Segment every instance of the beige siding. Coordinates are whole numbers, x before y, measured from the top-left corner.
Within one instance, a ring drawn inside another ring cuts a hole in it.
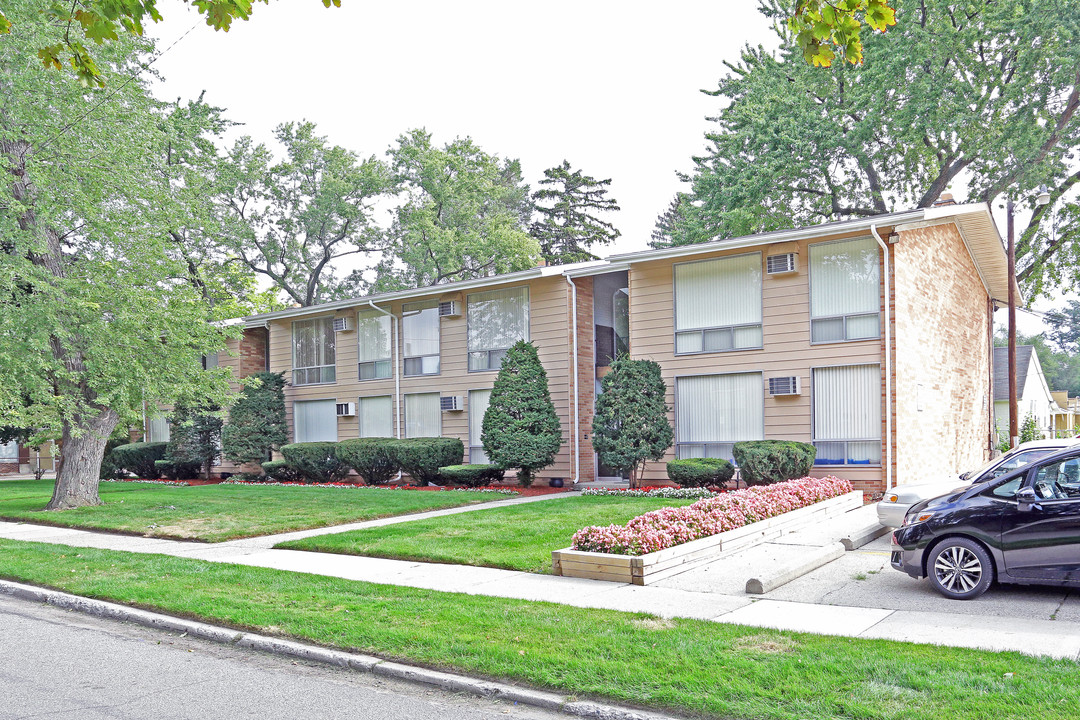
[[[567,307],[566,279],[559,276],[523,282],[530,289],[530,338],[538,347],[540,359],[548,375],[550,392],[564,429],[564,444],[555,464],[540,473],[541,477],[570,477],[569,424],[569,355],[566,319]],[[400,394],[438,392],[443,396],[460,395],[466,400],[465,412],[442,412],[442,436],[460,438],[468,448],[468,390],[491,388],[497,372],[469,372],[467,368],[467,330],[466,293],[445,294],[434,291],[428,295],[410,298],[406,303],[424,299],[461,300],[463,312],[461,317],[441,319],[440,354],[440,375],[416,377],[400,377]],[[394,395],[394,378],[358,381],[356,331],[337,333],[336,362],[337,382],[286,388],[286,401],[289,426],[293,428],[292,405],[296,400],[333,399],[339,402],[355,402],[362,396]],[[292,351],[291,320],[272,321],[270,333],[270,370],[284,373],[291,380]],[[338,440],[358,437],[359,418],[338,418]],[[356,311],[368,306],[359,302],[355,307],[327,314],[336,317],[350,317],[351,326],[355,327]],[[402,301],[379,305],[400,317]],[[399,336],[398,372],[403,371]],[[402,432],[404,436],[404,408],[401,404]]]
[[[764,434],[766,438],[785,439],[809,442],[811,438],[811,369],[818,366],[882,363],[882,345],[881,339],[814,345],[810,344],[808,243],[801,242],[762,248],[762,295],[763,349],[683,355],[674,354],[674,308],[673,266],[681,260],[658,260],[634,264],[630,272],[630,328],[632,357],[660,362],[668,389],[669,416],[674,426],[675,379],[681,376],[741,372],[762,372],[765,386],[764,411]],[[833,468],[819,467],[814,469],[814,475],[839,474],[869,489],[880,484],[881,468]],[[767,255],[798,251],[798,273],[770,276],[765,273],[764,262]],[[800,396],[775,398],[768,395],[767,388],[770,376],[799,376],[802,390]],[[660,481],[667,476],[663,462],[648,464],[645,481]],[[692,258],[695,260],[747,253],[746,248]],[[673,447],[665,458],[665,462],[676,457]]]

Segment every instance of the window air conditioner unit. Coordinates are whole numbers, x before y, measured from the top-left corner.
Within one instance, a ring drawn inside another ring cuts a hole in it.
[[[342,317],[340,318],[334,318],[333,323],[333,328],[335,332],[343,332],[351,330],[348,317]]]
[[[797,253],[792,252],[776,255],[767,256],[766,263],[767,274],[772,275],[776,275],[794,273],[798,271],[797,261],[798,257]]]
[[[440,407],[443,412],[453,412],[462,411],[464,408],[464,400],[463,396],[442,396],[440,399]]]
[[[351,417],[356,415],[356,404],[352,402],[348,402],[344,403],[336,403],[336,415],[339,417]]]
[[[438,306],[438,313],[439,317],[461,317],[461,303],[458,301],[447,301],[445,302],[440,302]]]
[[[800,394],[799,379],[797,376],[787,376],[785,377],[777,377],[769,378],[769,393],[773,396],[794,396]]]

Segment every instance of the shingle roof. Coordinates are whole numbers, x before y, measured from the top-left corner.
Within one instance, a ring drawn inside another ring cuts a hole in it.
[[[993,381],[994,401],[1009,400],[1008,373],[1008,347],[995,347],[993,360],[994,366]],[[1029,345],[1017,345],[1016,350],[1016,361],[1017,393],[1018,397],[1022,396],[1026,382],[1033,346]]]

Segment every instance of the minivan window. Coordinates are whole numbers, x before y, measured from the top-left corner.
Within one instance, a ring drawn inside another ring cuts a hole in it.
[[[1025,478],[1026,473],[1015,478],[1000,484],[990,489],[989,494],[995,497],[1006,499],[1015,499],[1016,494]]]
[[[1036,473],[1034,485],[1037,494],[1044,499],[1064,499],[1080,497],[1080,458],[1068,458],[1057,462],[1049,463],[1039,468]]]

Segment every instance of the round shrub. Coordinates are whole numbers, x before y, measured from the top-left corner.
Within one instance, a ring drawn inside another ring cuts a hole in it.
[[[447,466],[440,468],[440,474],[447,483],[469,487],[480,487],[503,481],[505,470],[495,465],[485,464],[462,464],[458,465]]]
[[[198,478],[200,473],[201,468],[199,463],[183,462],[176,462],[169,460],[156,460],[155,466],[160,475],[170,480],[190,480]]]
[[[742,479],[749,485],[764,485],[807,476],[816,456],[816,449],[812,444],[781,440],[737,441],[733,447],[733,454]]]
[[[140,442],[121,445],[113,448],[111,454],[111,460],[117,466],[142,479],[157,479],[161,476],[155,464],[157,460],[163,460],[166,452],[167,442]]]
[[[734,467],[726,460],[718,458],[689,458],[671,461],[667,463],[667,473],[669,478],[682,487],[703,487],[714,486],[724,487],[725,483],[734,476]]]
[[[349,465],[337,457],[337,442],[306,442],[282,446],[280,450],[285,460],[302,475],[305,480],[315,483],[330,483],[342,481],[350,471]]]
[[[338,442],[336,452],[337,458],[350,467],[369,485],[384,485],[394,477],[398,468],[388,452],[388,444],[393,442],[393,438],[360,438]]]
[[[387,452],[396,467],[412,477],[414,481],[423,486],[430,484],[445,484],[438,469],[448,466],[461,465],[464,457],[464,445],[460,439],[454,438],[431,437],[429,438],[395,439],[386,443]]]
[[[304,478],[298,470],[285,461],[281,460],[265,462],[261,464],[265,477],[276,482],[303,482]]]

